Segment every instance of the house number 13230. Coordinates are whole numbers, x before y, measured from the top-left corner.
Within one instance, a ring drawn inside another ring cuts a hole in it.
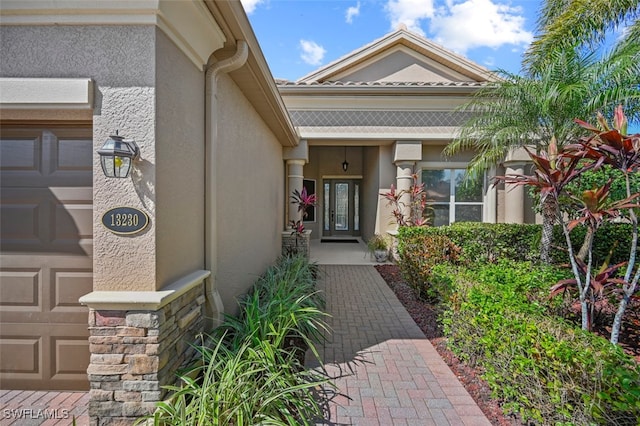
[[[102,219],[103,225],[112,232],[117,234],[128,235],[137,233],[145,229],[149,222],[148,214],[138,209],[130,207],[118,207],[113,209],[112,209],[103,214]]]
[[[111,219],[111,227],[121,226],[132,227],[136,227],[139,223],[139,217],[137,214],[129,213],[127,214],[113,213],[110,215]]]

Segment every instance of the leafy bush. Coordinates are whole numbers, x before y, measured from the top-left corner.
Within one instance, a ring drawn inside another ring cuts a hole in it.
[[[160,402],[153,416],[154,425],[170,425],[183,426],[194,425],[251,425],[255,424],[288,425],[311,424],[307,419],[317,418],[321,414],[321,410],[312,391],[314,387],[327,381],[312,371],[304,371],[291,353],[278,348],[268,341],[259,342],[255,347],[251,341],[245,341],[238,348],[230,349],[223,344],[223,340],[219,340],[213,350],[203,346],[199,347],[202,357],[202,365],[193,369],[191,373],[198,373],[199,380],[186,375],[181,376],[182,386],[168,387],[174,393],[169,401]]]
[[[300,349],[300,343],[309,347],[320,361],[315,343],[321,339],[327,327],[323,319],[324,298],[314,288],[318,269],[302,256],[283,257],[259,279],[250,292],[240,303],[241,312],[238,318],[228,316],[210,338],[197,347],[201,356],[199,362],[180,374],[181,386],[167,387],[174,393],[169,400],[159,403],[153,418],[155,425],[237,425],[260,424],[287,425],[311,424],[315,418],[322,418],[322,410],[313,388],[327,383],[327,379],[318,373],[304,370],[304,349]]]
[[[399,246],[403,245],[403,240],[410,240],[414,238],[419,238],[423,235],[438,235],[448,237],[456,246],[460,247],[460,261],[465,262],[493,262],[501,258],[505,258],[521,260],[531,260],[538,255],[538,248],[541,230],[539,225],[494,224],[469,222],[456,222],[449,226],[414,228],[401,228],[399,234]]]
[[[448,296],[450,288],[443,282],[431,280],[431,269],[441,262],[456,261],[458,249],[448,237],[441,235],[428,235],[423,233],[410,231],[420,229],[415,228],[404,228],[404,238],[400,238],[400,243],[398,247],[399,262],[398,263],[404,278],[414,290],[419,298],[432,301],[445,300]]]
[[[400,228],[399,235],[399,248],[410,243],[413,238],[420,238],[424,235],[440,235],[448,237],[460,250],[459,260],[463,262],[495,262],[499,259],[509,259],[517,261],[536,261],[540,257],[539,249],[541,234],[541,226],[533,224],[498,224],[463,222],[457,222],[449,226],[435,227]],[[602,225],[595,236],[593,253],[594,257],[593,264],[598,267],[606,260],[610,250],[614,249],[610,264],[614,264],[628,259],[631,242],[632,229],[630,225],[622,223],[617,224],[607,223]],[[559,225],[554,228],[552,257],[555,263],[563,264],[568,263],[565,238]],[[585,228],[579,226],[571,231],[572,239],[576,245],[575,250],[579,250],[585,234]]]
[[[246,339],[250,339],[257,343],[267,340],[279,348],[295,347],[298,341],[310,348],[314,356],[319,357],[314,342],[321,340],[326,326],[322,320],[325,303],[321,294],[317,292],[315,285],[317,267],[309,263],[304,256],[283,257],[260,278],[246,297],[240,301],[241,312],[238,317],[227,316],[224,324],[217,330],[217,334],[224,333],[230,338],[232,346],[239,346]]]
[[[481,366],[494,396],[504,401],[503,407],[509,411],[519,413],[525,421],[533,421],[537,424],[599,424],[636,425],[640,414],[640,369],[633,359],[625,355],[621,349],[602,338],[578,329],[552,315],[547,295],[549,286],[565,275],[567,271],[524,263],[501,261],[496,264],[475,265],[469,268],[458,268],[442,265],[432,271],[437,279],[446,279],[455,283],[456,290],[443,317],[444,330],[451,348],[458,356],[472,364]]]
[[[594,237],[593,252],[593,264],[595,268],[599,268],[607,259],[610,252],[612,253],[609,264],[616,264],[621,262],[628,261],[630,252],[631,242],[633,232],[631,224],[621,223],[604,223],[597,231]],[[582,226],[578,226],[571,231],[571,237],[573,244],[573,248],[576,253],[579,251],[586,233],[586,228]],[[554,236],[553,240],[556,247],[566,247],[566,242],[561,226],[556,226],[554,229]],[[556,249],[551,252],[554,263],[560,263],[565,264],[569,262],[568,256],[566,250],[562,250]]]

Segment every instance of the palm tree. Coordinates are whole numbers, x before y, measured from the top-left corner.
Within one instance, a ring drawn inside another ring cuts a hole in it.
[[[469,163],[467,171],[470,178],[479,178],[486,169],[503,161],[509,150],[524,146],[535,146],[537,150],[545,150],[554,139],[559,147],[573,141],[584,132],[572,122],[575,117],[590,119],[598,112],[611,113],[618,103],[638,103],[640,99],[640,88],[638,84],[640,72],[640,44],[620,44],[599,59],[596,53],[586,53],[578,48],[555,49],[547,55],[545,67],[520,75],[500,70],[496,73],[501,79],[479,91],[461,110],[472,116],[462,127],[456,139],[446,148],[445,153],[449,155],[468,149],[476,150],[477,154]],[[556,215],[556,206],[543,202],[543,232],[541,246],[541,260],[549,263],[552,233]]]
[[[537,31],[538,35],[530,47],[525,57],[525,64],[531,70],[540,70],[549,62],[551,52],[579,46],[589,46],[593,48],[602,43],[609,32],[626,26],[625,33],[618,43],[625,44],[638,44],[640,40],[640,0],[591,0],[587,1],[571,0],[546,0],[537,20]]]

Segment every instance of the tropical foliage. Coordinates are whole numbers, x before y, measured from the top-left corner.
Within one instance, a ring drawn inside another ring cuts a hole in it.
[[[317,201],[316,194],[308,194],[306,188],[303,187],[302,191],[294,190],[291,196],[291,203],[297,205],[297,210],[301,217],[301,219],[290,219],[289,225],[294,232],[299,235],[303,233],[305,229],[303,222],[308,215],[308,209],[315,206]]]
[[[601,46],[611,32],[619,31],[619,45],[637,44],[640,39],[640,2],[636,0],[596,0],[584,1],[546,0],[539,15],[537,25],[537,36],[525,56],[525,63],[529,68],[534,70],[543,68],[548,62],[554,51],[575,47],[584,47],[593,48]]]
[[[462,127],[457,139],[447,147],[446,153],[451,154],[470,149],[478,153],[469,164],[468,175],[477,179],[488,169],[501,163],[511,150],[529,145],[535,151],[546,150],[553,140],[561,148],[586,133],[572,122],[575,117],[594,118],[598,111],[611,118],[616,104],[624,104],[629,116],[636,121],[640,119],[640,43],[638,38],[639,26],[634,19],[638,14],[638,0],[607,0],[581,1],[547,0],[539,19],[537,39],[525,58],[521,75],[497,70],[498,81],[490,84],[476,94],[472,100],[460,109],[471,117]],[[555,207],[549,199],[542,207],[544,229],[541,241],[541,259],[550,262],[549,252]],[[604,51],[593,44],[601,40],[608,30],[632,21],[628,33],[611,49]]]
[[[390,190],[381,194],[387,202],[388,205],[392,207],[392,213],[399,228],[409,226],[423,226],[428,224],[428,219],[424,216],[427,202],[426,197],[426,193],[424,187],[424,183],[419,182],[418,175],[414,173],[411,177],[412,181],[409,189],[397,190],[392,183]]]
[[[481,367],[484,378],[491,388],[493,397],[501,401],[505,412],[518,414],[524,424],[551,425],[624,425],[635,426],[640,415],[640,368],[632,358],[624,354],[621,348],[596,335],[577,329],[570,323],[555,316],[557,301],[548,298],[548,287],[564,276],[565,271],[556,267],[501,260],[494,264],[476,264],[467,268],[441,264],[432,270],[433,280],[453,283],[454,293],[449,299],[443,320],[445,333],[449,346],[458,356],[469,364]]]
[[[313,424],[314,419],[322,418],[322,395],[316,390],[322,385],[329,385],[325,375],[313,370],[305,370],[303,365],[305,348],[309,347],[312,353],[319,357],[315,344],[322,339],[327,327],[323,319],[327,315],[323,313],[324,299],[315,289],[316,267],[308,263],[304,257],[284,257],[257,281],[253,289],[240,303],[241,312],[238,317],[227,316],[225,322],[197,347],[200,357],[194,365],[180,374],[180,385],[167,387],[173,393],[168,400],[160,403],[152,418],[155,425],[199,426],[204,425],[251,425],[255,424],[288,425]]]
[[[612,325],[611,342],[617,343],[623,315],[631,299],[637,291],[640,271],[636,264],[638,241],[638,221],[635,209],[640,206],[637,202],[640,192],[631,193],[630,177],[640,169],[640,135],[625,136],[627,121],[621,106],[616,111],[613,129],[609,127],[605,119],[600,115],[601,130],[578,120],[580,125],[595,133],[594,137],[583,139],[579,143],[567,146],[559,150],[552,144],[547,151],[538,154],[529,153],[535,167],[533,176],[509,175],[496,178],[511,184],[531,186],[543,199],[550,197],[558,207],[556,214],[559,219],[563,218],[563,210],[571,212],[568,220],[561,220],[574,278],[559,282],[553,289],[554,293],[572,287],[576,287],[581,307],[582,328],[587,331],[591,326],[591,313],[595,299],[610,287],[617,287],[620,294],[619,308]],[[619,218],[630,222],[632,227],[632,241],[627,262],[603,268],[596,274],[594,270],[591,239],[586,249],[588,258],[586,264],[573,253],[570,231],[577,226],[584,225],[593,235],[604,222]],[[604,166],[617,169],[624,174],[627,197],[621,200],[610,200],[610,181],[600,187],[585,191],[581,194],[573,194],[567,191],[567,186],[585,172]],[[617,270],[626,265],[626,270],[623,277],[616,276]]]

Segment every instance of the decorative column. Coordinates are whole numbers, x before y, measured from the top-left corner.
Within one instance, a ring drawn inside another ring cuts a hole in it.
[[[410,203],[411,201],[409,191],[413,182],[413,175],[415,164],[415,162],[402,161],[404,162],[396,162],[396,184],[398,192],[404,192],[400,199],[399,206],[405,219],[409,218],[411,213],[410,210]]]
[[[524,187],[511,184],[505,184],[504,197],[504,223],[524,223],[524,208],[525,194]],[[517,148],[509,151],[503,163],[505,170],[505,175],[519,174],[523,174],[525,166],[530,160],[528,153],[522,148]]]
[[[483,214],[484,222],[491,223],[497,223],[497,214],[496,210],[497,202],[497,187],[491,183],[491,178],[496,175],[496,168],[492,166],[487,175],[486,191],[483,197]]]
[[[524,186],[512,184],[505,184],[505,202],[504,215],[505,223],[524,223]],[[511,163],[507,165],[505,162],[506,175],[520,174],[518,175],[524,174],[524,164]]]
[[[301,140],[297,147],[284,148],[283,157],[286,162],[287,183],[286,194],[286,202],[288,207],[285,210],[285,231],[282,232],[282,254],[284,255],[295,252],[302,254],[308,258],[310,250],[310,230],[305,230],[301,237],[291,229],[290,222],[293,221],[303,220],[303,213],[298,211],[298,206],[291,203],[291,196],[296,189],[300,193],[303,189],[304,171],[303,173],[304,165],[309,162],[308,144],[306,140]]]
[[[414,168],[417,161],[421,161],[422,157],[422,145],[420,141],[396,141],[394,148],[394,163],[397,167],[396,174],[396,184],[398,192],[404,191],[407,192],[400,197],[400,207],[405,218],[410,217],[410,196],[408,193],[413,182],[413,178]]]
[[[298,212],[298,208],[295,204],[291,203],[290,196],[296,191],[301,192],[303,188],[303,178],[304,180],[303,168],[305,164],[305,160],[294,159],[286,160],[287,170],[287,181],[288,185],[287,200],[289,206],[288,209],[288,214],[286,223],[288,224],[292,221],[302,220],[302,213]]]

